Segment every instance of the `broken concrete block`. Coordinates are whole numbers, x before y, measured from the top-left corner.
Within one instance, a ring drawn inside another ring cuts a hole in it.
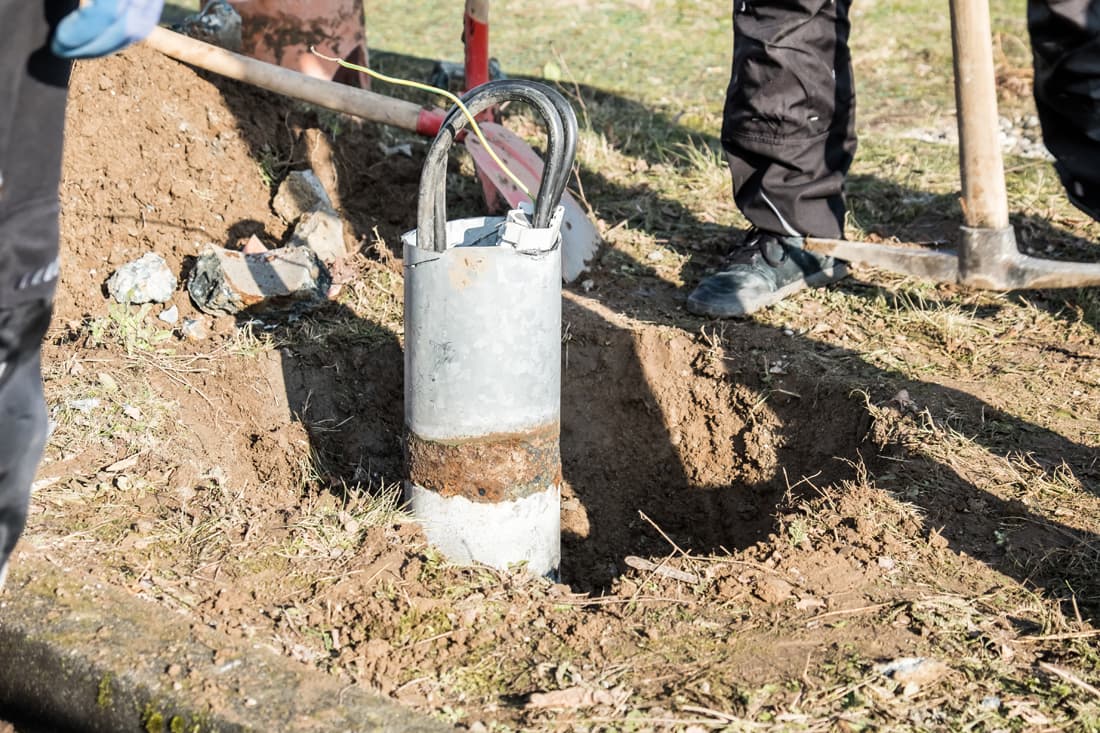
[[[112,274],[107,283],[108,292],[118,303],[141,304],[150,302],[163,303],[170,300],[178,284],[177,279],[161,255],[151,252],[145,254],[139,259],[122,266]]]
[[[335,212],[325,209],[320,209],[304,214],[293,231],[288,246],[309,247],[325,262],[330,264],[347,255],[344,237],[344,227],[342,219]]]
[[[334,209],[331,199],[324,187],[314,172],[310,170],[290,172],[283,181],[273,202],[274,211],[285,221],[289,223],[296,221],[306,213],[321,209],[333,211]]]
[[[247,309],[251,313],[309,310],[324,303],[331,284],[331,277],[316,253],[307,247],[287,247],[254,254],[248,254],[211,246],[198,258],[188,284],[188,290],[197,307],[209,314],[235,314]]]

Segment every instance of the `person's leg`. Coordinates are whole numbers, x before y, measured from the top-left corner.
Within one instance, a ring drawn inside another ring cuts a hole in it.
[[[38,2],[31,0],[0,0],[0,26],[6,33],[0,48],[0,568],[4,567],[23,529],[31,483],[44,447],[47,423],[39,363],[41,342],[49,323],[58,268],[58,187],[60,176],[65,108],[70,62],[53,57],[47,46],[53,26],[79,4],[74,0]]]
[[[0,352],[9,358],[0,367],[4,372],[0,377],[0,427],[5,437],[0,443],[0,576],[4,575],[8,559],[22,533],[26,517],[30,488],[46,442],[48,425],[40,371],[39,344],[49,322],[51,309],[48,303],[36,301],[14,309],[0,310]]]
[[[812,255],[801,248],[802,236],[842,237],[845,212],[843,185],[857,146],[854,125],[855,98],[848,44],[850,0],[812,0],[774,1],[734,0],[734,55],[723,120],[722,142],[728,158],[736,204],[756,230],[747,241],[748,248],[737,253],[724,271],[706,280],[689,297],[687,307],[694,312],[714,316],[745,315],[803,287],[831,282],[847,273],[841,264]]]
[[[1034,93],[1045,144],[1056,159],[1055,166],[1071,201],[1095,219],[1100,220],[1100,6],[1091,0],[1028,0],[1028,19],[1034,66]]]

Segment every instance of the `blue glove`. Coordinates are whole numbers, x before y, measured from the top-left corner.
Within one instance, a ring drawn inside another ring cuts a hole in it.
[[[131,44],[141,40],[150,33],[159,21],[164,0],[92,0],[66,16],[58,24],[51,43],[51,49],[56,56],[76,59],[100,57],[120,50]]]

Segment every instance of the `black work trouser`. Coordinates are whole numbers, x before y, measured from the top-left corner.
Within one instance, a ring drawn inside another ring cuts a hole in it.
[[[1095,219],[1100,220],[1100,2],[1096,0],[1028,0],[1028,19],[1035,75],[1034,94],[1045,145],[1056,159],[1055,166],[1071,201]]]
[[[754,226],[779,234],[840,237],[845,213],[843,194],[844,180],[856,151],[854,87],[848,45],[850,0],[734,0],[734,47],[731,77],[725,104],[722,139],[731,170],[736,204]]]
[[[69,63],[52,55],[47,48],[52,28],[62,16],[76,7],[76,0],[0,0],[0,177],[0,569],[5,564],[24,527],[31,483],[46,441],[47,423],[40,365],[41,342],[49,323],[58,268],[58,189],[61,167],[62,143]]]
[[[753,225],[774,233],[835,237],[842,236],[845,208],[842,187],[856,149],[854,89],[848,48],[850,0],[734,0],[734,59],[724,112],[722,139],[731,170],[736,204]],[[1046,146],[1056,158],[1056,166],[1071,201],[1095,218],[1100,219],[1100,0],[1028,0],[1028,18],[1035,68],[1035,96]]]

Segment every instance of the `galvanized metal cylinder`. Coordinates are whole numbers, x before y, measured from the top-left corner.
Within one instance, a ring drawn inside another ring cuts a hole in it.
[[[447,250],[440,252],[416,247],[416,231],[404,235],[405,303],[405,346],[406,500],[429,540],[453,561],[482,563],[503,569],[523,562],[530,573],[555,576],[560,562],[560,447],[561,255],[559,231],[563,211],[558,207],[549,228],[533,229],[526,216],[513,210],[507,217],[463,219],[446,223]]]

